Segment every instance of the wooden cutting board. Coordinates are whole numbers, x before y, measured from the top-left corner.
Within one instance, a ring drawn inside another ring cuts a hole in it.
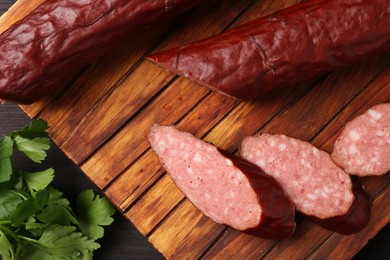
[[[224,0],[210,0],[208,3],[168,24],[155,28],[119,49],[113,51],[94,64],[86,68],[68,82],[66,90],[33,105],[20,107],[32,118],[39,117],[48,121],[51,126],[50,135],[53,140],[107,196],[117,207],[158,250],[168,258],[229,258],[242,259],[263,258],[270,259],[281,258],[285,259],[353,257],[390,219],[390,174],[374,178],[363,178],[362,181],[374,200],[371,221],[367,228],[355,235],[345,236],[327,231],[304,218],[298,218],[297,230],[291,239],[282,241],[266,240],[240,233],[212,221],[200,213],[183,195],[165,173],[149,146],[146,138],[149,127],[154,123],[176,126],[231,152],[235,152],[241,139],[257,132],[281,133],[312,142],[316,146],[329,152],[344,124],[373,105],[390,100],[390,60],[388,55],[373,57],[353,66],[325,75],[291,88],[272,92],[252,102],[243,103],[212,92],[201,86],[156,67],[142,58],[144,54],[154,52],[216,34],[229,28],[299,2],[299,0]],[[2,32],[44,0],[20,0],[0,19],[0,27]]]

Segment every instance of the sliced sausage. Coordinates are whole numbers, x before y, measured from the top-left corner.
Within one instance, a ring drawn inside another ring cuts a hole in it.
[[[270,89],[285,87],[304,80],[309,80],[315,76],[355,62],[375,53],[390,50],[390,13],[388,0],[363,1],[359,0],[312,0],[283,10],[269,16],[261,18],[221,34],[180,47],[154,54],[147,58],[158,65],[171,71],[193,80],[214,90],[242,100],[254,99]]]
[[[353,193],[355,198],[353,203],[346,214],[325,219],[321,219],[310,215],[311,220],[325,228],[339,233],[341,234],[348,235],[356,233],[362,230],[368,223],[371,217],[372,199],[362,185],[357,177],[352,177]]]
[[[157,23],[177,15],[201,3],[204,0],[131,0],[47,0],[23,19],[12,26],[0,36],[0,99],[21,103],[31,103],[38,100],[44,96],[50,95],[54,90],[60,87],[76,72],[81,68],[97,59],[127,40],[131,39],[141,32]]]
[[[289,237],[295,229],[294,212],[294,207],[278,183],[271,177],[263,173],[259,167],[241,158],[237,157],[210,144],[196,138],[188,133],[180,131],[171,126],[163,126],[155,125],[150,130],[149,139],[151,146],[159,158],[167,172],[179,188],[194,205],[207,216],[219,223],[225,224],[239,230],[265,238],[274,239],[281,239]]]
[[[351,178],[331,160],[329,154],[318,149],[309,143],[282,135],[273,135],[264,133],[251,137],[246,137],[242,142],[240,149],[242,157],[259,166],[263,171],[276,179],[293,203],[298,211],[314,219],[324,227],[331,230],[342,233],[349,232],[356,232],[363,228],[368,223],[369,215],[350,214],[354,211],[354,203],[365,204],[360,210],[365,213],[367,208],[370,209],[370,199],[366,200],[366,197],[358,197],[359,200],[355,199]],[[355,183],[356,190],[359,196],[362,192],[369,198],[366,192]],[[343,223],[345,227],[341,228],[333,223]]]
[[[385,103],[374,106],[363,114],[350,121],[345,127],[335,143],[331,156],[334,162],[344,169],[348,173],[352,175],[365,176],[371,176],[384,174],[390,171],[390,103]]]

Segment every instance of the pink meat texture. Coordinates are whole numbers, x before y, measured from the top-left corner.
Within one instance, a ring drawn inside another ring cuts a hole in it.
[[[182,132],[171,126],[163,126],[155,125],[150,129],[149,140],[151,146],[159,158],[167,172],[179,188],[194,205],[203,213],[215,221],[232,227],[238,230],[243,231],[266,238],[288,238],[295,229],[294,214],[294,208],[282,189],[274,179],[265,174],[256,166],[248,162],[199,139],[186,132]]]
[[[259,166],[265,173],[270,175],[275,178],[285,191],[295,206],[297,210],[306,215],[313,216],[321,219],[325,219],[346,214],[354,201],[354,196],[352,190],[352,183],[350,177],[330,159],[329,154],[318,149],[309,143],[282,135],[259,134],[253,137],[247,137],[242,141],[241,148],[241,153],[242,157]]]
[[[357,177],[350,178],[341,168],[337,167],[331,159],[329,154],[318,149],[309,143],[282,135],[261,134],[254,137],[248,137],[244,139],[241,145],[241,153],[243,157],[256,164],[267,174],[271,175],[278,181],[298,210],[309,217],[313,221],[325,229],[345,235],[349,235],[359,232],[368,225],[371,217],[372,199],[360,182]]]
[[[390,103],[385,103],[374,106],[363,114],[354,119],[347,124],[335,143],[331,156],[335,163],[344,169],[348,174],[362,176],[371,176],[384,174],[390,171]]]

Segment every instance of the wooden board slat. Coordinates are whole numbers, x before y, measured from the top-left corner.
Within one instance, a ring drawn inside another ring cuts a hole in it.
[[[141,233],[146,236],[165,218],[167,214],[173,210],[185,197],[183,193],[178,189],[176,187],[174,183],[168,175],[164,175],[160,181],[161,185],[157,185],[152,187],[141,199],[134,204],[126,214],[126,217],[132,221],[138,228]],[[153,214],[139,214],[139,212],[153,212]]]
[[[95,63],[85,68],[68,82],[67,90],[62,90],[49,98],[29,106],[20,106],[31,117],[42,117],[51,124],[50,135],[53,140],[107,196],[156,248],[168,258],[190,258],[220,259],[235,258],[249,259],[258,258],[273,259],[330,258],[342,255],[350,258],[389,221],[390,174],[375,178],[361,178],[374,200],[373,215],[370,225],[361,232],[352,236],[341,236],[325,230],[300,216],[296,232],[292,238],[283,241],[265,240],[235,231],[212,221],[199,212],[184,196],[166,174],[149,146],[146,137],[152,123],[173,124],[182,129],[232,152],[236,151],[242,138],[260,131],[285,134],[310,141],[319,148],[330,151],[335,140],[346,122],[373,105],[390,100],[390,60],[388,55],[372,57],[353,66],[339,70],[287,89],[273,91],[251,102],[240,102],[210,91],[206,88],[163,70],[144,60],[143,55],[212,35],[245,22],[300,2],[300,0],[229,0],[225,1],[211,0],[206,4],[167,24],[159,26],[106,55]],[[19,0],[10,11],[0,18],[0,33],[28,13],[43,0]]]
[[[10,9],[0,17],[0,33],[1,33],[8,29],[11,25],[25,17],[25,16],[33,10],[40,4],[44,2],[46,0],[36,0],[32,1],[18,1],[13,5],[12,5]]]
[[[199,212],[188,200],[184,200],[184,202],[179,204],[175,211],[156,229],[154,231],[149,238],[153,245],[163,251],[165,256],[168,258],[175,256],[176,259],[198,259],[201,255],[217,237],[220,232],[224,229],[224,226],[216,223]],[[182,224],[186,222],[186,226]]]

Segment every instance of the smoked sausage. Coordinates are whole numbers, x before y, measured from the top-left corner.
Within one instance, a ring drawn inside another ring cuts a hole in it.
[[[74,74],[80,69],[126,41],[132,38],[154,24],[175,16],[201,3],[204,0],[82,0],[47,0],[39,6],[22,20],[16,23],[0,35],[0,99],[26,104],[35,102],[45,96],[49,95],[59,88]]]
[[[164,68],[188,78],[219,92],[238,99],[245,100],[253,99],[272,89],[290,86],[298,82],[311,79],[315,76],[353,63],[373,54],[390,50],[390,9],[388,0],[311,0],[285,9],[266,17],[261,18],[221,34],[180,47],[153,54],[146,58]]]

